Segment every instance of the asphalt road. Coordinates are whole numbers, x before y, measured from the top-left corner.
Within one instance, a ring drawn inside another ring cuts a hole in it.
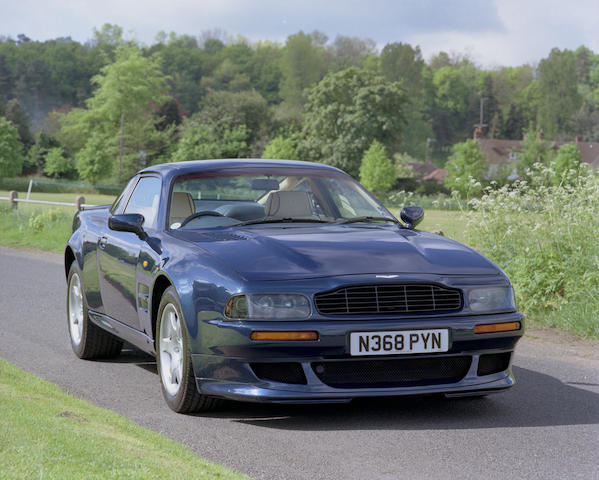
[[[514,369],[518,384],[508,392],[483,399],[410,398],[387,400],[364,400],[347,405],[311,406],[281,406],[229,403],[224,410],[209,415],[185,416],[172,413],[163,401],[153,358],[132,349],[126,350],[117,360],[100,362],[78,360],[72,353],[67,335],[65,315],[65,281],[60,255],[20,252],[0,247],[0,356],[24,369],[52,382],[74,395],[127,416],[144,427],[160,432],[187,445],[200,456],[221,463],[259,479],[495,479],[599,479],[599,352],[596,344],[529,338],[519,343]]]

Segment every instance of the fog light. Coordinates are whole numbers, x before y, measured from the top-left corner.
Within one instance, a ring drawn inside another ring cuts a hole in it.
[[[474,334],[491,333],[514,331],[518,330],[522,327],[520,322],[507,322],[505,323],[484,324],[476,325],[474,328]]]
[[[314,341],[319,339],[319,334],[315,331],[253,331],[250,335],[250,340],[269,341]]]

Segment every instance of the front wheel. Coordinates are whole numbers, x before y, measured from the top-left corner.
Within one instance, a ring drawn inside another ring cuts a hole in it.
[[[117,356],[121,351],[123,342],[113,335],[90,322],[81,272],[75,260],[69,270],[67,294],[67,320],[72,349],[77,356],[83,359],[106,358]]]
[[[158,311],[156,344],[157,358],[157,365],[164,398],[171,409],[178,413],[189,413],[197,411],[207,411],[217,407],[219,400],[201,395],[197,388],[194,375],[188,338],[179,301],[174,288],[170,286],[163,294]]]

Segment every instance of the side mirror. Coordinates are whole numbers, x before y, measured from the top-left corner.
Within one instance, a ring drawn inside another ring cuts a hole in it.
[[[111,230],[134,233],[141,238],[145,233],[143,229],[144,218],[142,214],[132,214],[122,214],[110,216],[108,220],[108,226]]]
[[[400,215],[401,220],[405,223],[408,229],[414,229],[422,220],[424,216],[424,211],[422,207],[416,206],[410,206],[402,208]]]

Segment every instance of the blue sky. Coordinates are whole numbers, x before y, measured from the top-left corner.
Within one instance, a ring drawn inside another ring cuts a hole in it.
[[[33,39],[40,40],[68,36],[82,42],[92,38],[93,27],[100,28],[105,22],[122,26],[129,37],[151,45],[158,31],[174,31],[179,34],[201,35],[202,31],[220,29],[232,36],[240,34],[251,40],[271,40],[283,43],[288,35],[303,30],[307,32],[320,29],[332,40],[338,34],[373,39],[380,48],[390,42],[402,42],[420,46],[426,59],[442,50],[452,53],[469,55],[482,66],[517,65],[536,62],[545,57],[553,47],[574,49],[583,44],[599,53],[599,0],[577,0],[571,3],[560,0],[372,0],[368,1],[348,0],[141,0],[0,0],[0,35],[15,37],[21,32]]]

